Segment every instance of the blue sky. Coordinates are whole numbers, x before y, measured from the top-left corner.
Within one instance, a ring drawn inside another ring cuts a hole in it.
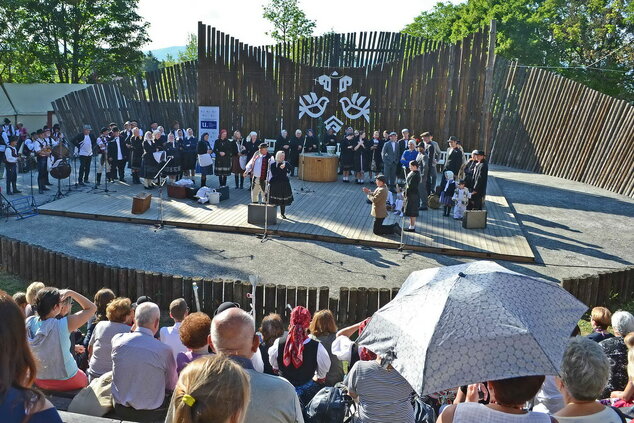
[[[271,39],[265,33],[271,30],[270,23],[262,18],[262,6],[269,1],[260,0],[208,1],[192,0],[139,0],[139,12],[150,24],[148,32],[152,41],[143,50],[156,49],[185,44],[187,33],[196,32],[198,20],[202,21],[236,37],[242,41],[255,46],[271,43]],[[422,11],[431,9],[437,0],[300,0],[300,5],[309,19],[317,20],[316,35],[332,30],[339,32],[381,31],[399,31]],[[454,4],[461,0],[452,0]]]

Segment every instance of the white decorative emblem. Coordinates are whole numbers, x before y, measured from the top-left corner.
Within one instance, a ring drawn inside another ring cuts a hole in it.
[[[299,117],[300,119],[306,114],[313,118],[317,118],[321,116],[324,112],[328,103],[329,103],[329,99],[325,97],[318,98],[316,93],[312,92],[308,95],[304,95],[300,97],[299,102]]]
[[[332,81],[330,76],[326,75],[321,75],[317,80],[317,81],[320,85],[324,87],[324,88],[327,92],[331,92],[331,87]]]
[[[343,76],[339,81],[339,93],[346,91],[346,89],[352,85],[352,78],[348,76]]]
[[[344,114],[350,119],[357,119],[363,116],[369,124],[370,120],[369,116],[370,108],[370,99],[365,96],[360,96],[359,93],[354,93],[350,99],[346,97],[341,98],[339,101],[341,103]]]
[[[336,116],[332,115],[331,117],[327,119],[324,123],[326,130],[333,129],[335,133],[338,133],[341,128],[343,127],[344,123],[339,119]]]

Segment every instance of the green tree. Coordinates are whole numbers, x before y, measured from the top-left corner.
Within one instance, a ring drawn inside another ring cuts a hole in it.
[[[543,66],[612,96],[634,101],[634,91],[632,70],[634,66],[634,1],[630,0],[469,0],[463,4],[439,3],[430,11],[423,12],[403,30],[408,34],[422,36],[441,41],[454,42],[478,30],[489,23],[491,19],[497,20],[497,53],[507,58],[517,60],[524,65]]]
[[[178,53],[178,62],[183,62],[197,60],[198,58],[198,42],[197,35],[193,33],[189,33],[187,36],[187,42],[185,50]]]
[[[37,79],[67,83],[93,82],[106,81],[118,76],[137,74],[142,67],[144,58],[141,48],[148,40],[144,23],[136,11],[138,0],[4,0],[0,5],[0,27],[11,25],[11,38],[5,42],[16,53],[32,59],[32,66],[48,74]],[[19,73],[28,73],[28,69],[18,69]]]
[[[144,71],[147,72],[158,70],[161,64],[161,62],[156,58],[152,52],[153,51],[149,51],[144,57]]]
[[[308,37],[312,35],[317,21],[308,19],[299,6],[298,0],[271,0],[268,4],[263,7],[264,12],[263,17],[272,23],[274,27],[273,31],[266,33],[278,42],[287,42],[296,40],[303,37]]]

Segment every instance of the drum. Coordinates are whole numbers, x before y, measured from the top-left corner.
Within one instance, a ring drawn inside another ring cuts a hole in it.
[[[69,163],[64,159],[59,159],[54,162],[51,168],[50,173],[53,178],[58,179],[64,179],[69,177],[71,173],[71,167]]]
[[[55,160],[63,159],[65,158],[69,158],[70,156],[70,151],[66,146],[61,143],[56,146],[52,148],[51,153]]]

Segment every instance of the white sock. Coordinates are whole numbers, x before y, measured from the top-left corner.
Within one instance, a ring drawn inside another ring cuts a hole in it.
[[[415,227],[411,225],[409,225],[408,229],[415,229]]]

